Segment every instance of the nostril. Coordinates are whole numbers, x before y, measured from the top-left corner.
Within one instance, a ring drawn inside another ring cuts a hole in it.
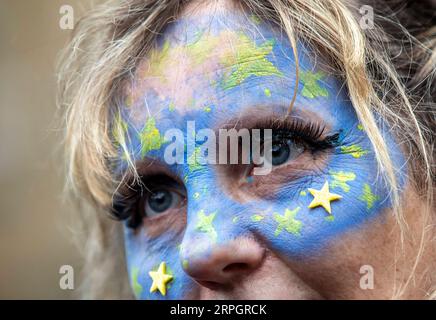
[[[224,267],[222,271],[226,273],[227,272],[237,272],[246,271],[250,269],[250,266],[246,263],[234,263],[230,264],[225,267]]]

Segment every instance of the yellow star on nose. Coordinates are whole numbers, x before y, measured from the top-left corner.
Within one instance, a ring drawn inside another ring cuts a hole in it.
[[[150,289],[150,293],[157,291],[155,290],[159,290],[162,295],[165,296],[166,294],[166,287],[167,283],[173,279],[173,275],[166,274],[166,266],[165,262],[161,262],[157,271],[150,271],[149,274],[153,281],[152,285]]]
[[[329,185],[327,180],[320,190],[317,190],[310,188],[307,190],[315,197],[309,205],[308,208],[314,208],[320,206],[324,207],[325,210],[330,214],[331,214],[331,210],[330,201],[338,200],[338,199],[342,198],[342,196],[335,194],[329,192]]]

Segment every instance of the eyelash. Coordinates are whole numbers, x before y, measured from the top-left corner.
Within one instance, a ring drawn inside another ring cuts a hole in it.
[[[296,119],[290,121],[284,120],[270,119],[259,123],[254,128],[267,129],[272,129],[275,134],[279,133],[282,136],[283,140],[290,139],[300,139],[314,152],[336,147],[340,144],[341,130],[338,132],[327,136],[321,139],[326,128],[316,123],[310,122],[306,122],[302,120]]]
[[[321,126],[315,123],[307,122],[297,119],[291,121],[285,120],[270,119],[258,123],[253,128],[264,129],[272,129],[273,133],[280,135],[283,140],[290,139],[299,139],[305,143],[308,148],[313,152],[321,151],[330,148],[337,147],[340,143],[341,131],[325,137],[321,138],[325,130],[325,126]],[[136,212],[140,210],[141,201],[148,193],[149,188],[144,188],[145,184],[144,181],[147,180],[151,187],[165,187],[161,182],[170,179],[165,176],[159,175],[157,176],[143,177],[140,182],[128,188],[125,195],[120,194],[115,196],[111,210],[111,216],[120,221],[127,221],[128,228],[136,229],[141,223],[142,215]],[[153,183],[159,181],[160,183]]]
[[[131,227],[130,225],[133,220],[132,218],[136,215],[132,212],[137,209],[139,199],[142,196],[136,185],[133,188],[129,188],[125,195],[118,194],[114,196],[113,204],[110,211],[111,217],[119,221],[123,221],[127,220],[127,226]]]
[[[119,193],[114,198],[111,210],[111,216],[117,220],[122,221],[126,221],[128,228],[135,229],[141,224],[143,215],[142,212],[144,210],[143,205],[144,205],[143,201],[148,194],[159,188],[167,188],[176,191],[174,186],[177,182],[165,175],[154,175],[141,177],[140,182],[136,182],[134,185],[127,183],[130,187],[125,190],[123,194]],[[165,180],[165,184],[161,182]]]

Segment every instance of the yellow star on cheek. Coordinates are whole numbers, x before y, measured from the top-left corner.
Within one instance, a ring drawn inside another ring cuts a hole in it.
[[[161,262],[161,263],[157,271],[150,271],[149,274],[153,281],[152,285],[150,289],[150,293],[157,291],[155,290],[159,290],[162,295],[165,296],[166,294],[166,287],[167,283],[173,279],[173,275],[166,274],[166,266],[165,262]]]
[[[340,199],[343,197],[342,196],[335,194],[329,192],[329,185],[327,180],[320,190],[317,190],[310,188],[308,190],[314,197],[314,198],[307,208],[314,208],[320,206],[324,207],[325,210],[330,214],[331,214],[331,209],[330,202],[336,200]]]

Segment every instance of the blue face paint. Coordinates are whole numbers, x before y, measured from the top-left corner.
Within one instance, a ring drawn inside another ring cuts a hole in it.
[[[185,140],[193,134],[187,131],[187,122],[194,120],[197,131],[203,128],[217,129],[239,119],[251,119],[284,118],[295,88],[295,62],[289,42],[267,24],[237,15],[226,14],[182,19],[170,26],[158,41],[158,47],[152,51],[139,67],[134,80],[128,90],[125,106],[120,119],[132,156],[137,162],[146,157],[163,163],[169,172],[184,182],[188,200],[186,210],[186,228],[183,233],[169,229],[151,236],[151,225],[147,222],[135,229],[125,228],[126,255],[133,289],[138,298],[153,299],[174,299],[194,297],[196,285],[183,269],[192,268],[219,246],[239,237],[251,234],[260,235],[268,249],[285,259],[301,259],[328,250],[328,244],[342,239],[340,235],[376,217],[390,205],[387,189],[377,174],[377,164],[370,142],[358,120],[345,89],[316,62],[323,58],[311,56],[309,49],[299,43],[300,73],[299,93],[291,116],[323,125],[329,135],[336,135],[337,143],[322,155],[306,150],[306,161],[318,164],[309,169],[300,163],[297,169],[290,161],[269,173],[291,178],[282,180],[280,184],[269,182],[268,177],[247,176],[243,191],[223,182],[221,169],[213,165],[182,164],[166,165],[163,159],[165,147],[170,143],[163,138],[166,130],[177,128],[185,132]],[[166,273],[173,278],[165,284],[167,289],[165,297],[160,291],[149,292],[154,282],[148,272],[157,270],[163,261],[166,265]],[[387,131],[382,133],[398,168],[404,161],[398,147]],[[323,204],[330,205],[331,213],[321,205],[311,205],[317,193],[323,191]],[[273,192],[261,196],[252,190],[269,183]],[[246,192],[248,200],[236,195]],[[180,220],[185,212],[176,212],[181,217],[175,217]],[[193,154],[185,151],[185,159]],[[405,175],[398,176],[403,184]],[[127,165],[122,161],[121,170]]]

